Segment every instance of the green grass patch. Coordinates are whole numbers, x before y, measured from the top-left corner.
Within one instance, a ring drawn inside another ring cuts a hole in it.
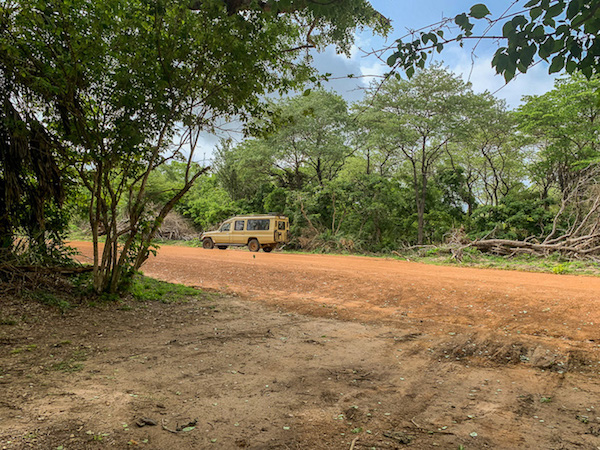
[[[70,358],[63,360],[51,365],[50,369],[54,371],[60,371],[66,373],[70,373],[77,372],[82,370],[84,366],[82,362],[87,360],[87,352],[82,349],[76,351],[72,354]]]
[[[0,317],[0,325],[4,325],[11,326],[15,325],[19,322],[15,319],[10,317]]]
[[[34,300],[42,304],[49,306],[58,308],[62,314],[70,308],[71,308],[71,303],[64,299],[51,292],[38,289],[34,291],[24,291],[23,296],[30,299]]]
[[[178,284],[169,283],[140,275],[135,275],[128,292],[138,301],[160,301],[164,303],[170,303],[184,301],[189,297],[197,297],[201,295],[201,292],[193,288]]]
[[[23,352],[30,352],[38,348],[36,344],[31,344],[24,347],[12,349],[11,354],[19,354]]]
[[[590,261],[571,261],[557,254],[544,257],[525,255],[514,256],[510,258],[482,253],[475,249],[465,249],[461,262],[452,258],[448,253],[444,254],[439,253],[434,255],[428,252],[408,252],[402,255],[407,259],[428,264],[441,265],[449,265],[463,267],[489,268],[494,269],[563,274],[600,276],[600,265]]]

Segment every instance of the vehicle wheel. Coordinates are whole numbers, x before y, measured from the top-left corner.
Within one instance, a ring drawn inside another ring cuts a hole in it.
[[[202,247],[205,249],[212,249],[214,248],[214,244],[211,238],[204,238],[202,242]]]
[[[249,240],[248,245],[249,250],[252,252],[258,252],[260,249],[260,245],[257,239],[253,238],[254,239]]]
[[[269,246],[265,246],[264,248],[263,246],[263,251],[268,253],[272,251],[273,249],[273,247]]]
[[[227,248],[227,246],[219,245],[216,247],[221,250],[226,250]]]

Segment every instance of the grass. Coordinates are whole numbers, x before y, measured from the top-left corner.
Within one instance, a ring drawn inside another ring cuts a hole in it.
[[[58,308],[63,315],[68,309],[72,307],[70,302],[62,298],[58,297],[55,293],[40,289],[37,289],[33,291],[24,291],[23,296],[25,297],[39,302],[39,303]]]
[[[34,344],[30,344],[30,345],[25,346],[27,347],[16,348],[11,351],[11,354],[19,354],[23,352],[30,352],[36,349],[38,345]]]
[[[129,292],[133,298],[139,301],[160,301],[164,303],[171,303],[180,301],[184,301],[189,297],[196,297],[202,294],[200,291],[193,288],[178,284],[169,283],[140,275],[136,275],[129,289]]]
[[[461,262],[456,261],[447,254],[443,254],[429,251],[424,254],[412,253],[407,253],[406,257],[411,260],[429,264],[442,265],[450,265],[464,267],[473,267],[546,273],[600,276],[600,266],[596,263],[589,261],[571,261],[556,254],[546,257],[541,257],[525,255],[521,255],[508,258],[494,255],[484,254],[474,249],[466,249]]]
[[[66,373],[70,373],[77,372],[82,370],[84,366],[82,362],[87,360],[87,352],[84,350],[76,350],[68,359],[58,362],[50,366],[50,370],[58,371]]]
[[[19,322],[15,319],[10,317],[0,317],[0,325],[4,325],[11,326],[15,325]]]

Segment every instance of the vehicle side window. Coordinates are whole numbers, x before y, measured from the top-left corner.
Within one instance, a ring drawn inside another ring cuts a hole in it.
[[[278,223],[278,229],[280,230],[284,230],[286,229],[286,225],[285,222],[281,221],[279,222]]]
[[[247,230],[269,230],[270,220],[268,219],[249,219],[248,222],[247,226]]]
[[[244,221],[242,220],[238,220],[240,221],[235,221],[235,231],[243,231],[244,229]]]
[[[223,232],[230,231],[231,223],[225,223],[221,226],[220,231]]]

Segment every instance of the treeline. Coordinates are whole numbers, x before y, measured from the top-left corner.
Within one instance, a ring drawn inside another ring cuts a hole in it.
[[[318,89],[270,104],[274,117],[270,124],[256,123],[257,128],[271,127],[269,132],[236,144],[224,141],[218,149],[211,175],[201,178],[176,208],[203,230],[236,213],[281,212],[291,217],[295,245],[302,248],[359,251],[392,251],[402,247],[443,242],[458,230],[471,239],[486,237],[506,240],[540,242],[592,237],[586,248],[593,248],[597,239],[598,164],[600,131],[599,80],[576,75],[557,80],[554,90],[540,96],[528,96],[517,110],[509,111],[503,101],[488,93],[476,94],[466,82],[439,65],[419,72],[410,81],[391,78],[381,85],[372,85],[361,102],[350,105],[338,94]],[[184,166],[170,165],[153,174],[151,196],[168,191],[169,183],[178,183]]]

